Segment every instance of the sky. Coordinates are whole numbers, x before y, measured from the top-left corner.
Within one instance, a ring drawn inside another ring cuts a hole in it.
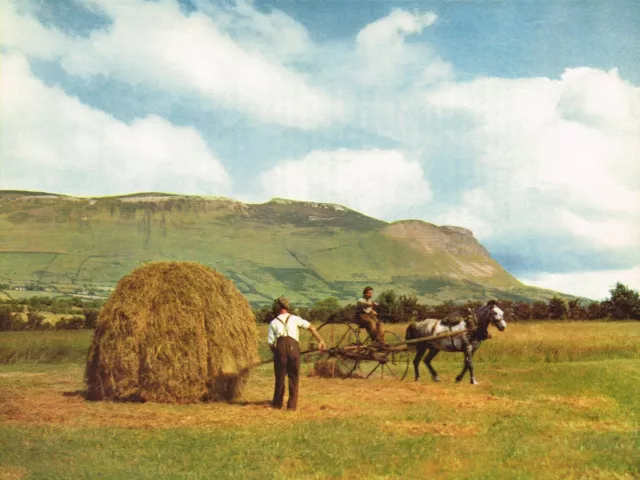
[[[151,191],[233,197],[246,202],[263,202],[275,197],[338,203],[383,220],[419,219],[439,225],[467,227],[505,268],[525,283],[602,300],[617,281],[640,290],[640,2],[633,0],[547,1],[229,0],[0,0],[0,188],[92,196]]]

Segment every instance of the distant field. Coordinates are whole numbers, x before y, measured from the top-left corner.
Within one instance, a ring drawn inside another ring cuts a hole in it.
[[[272,366],[267,364],[256,369],[242,399],[232,404],[171,405],[88,402],[83,399],[83,363],[92,332],[1,332],[0,338],[0,394],[0,478],[106,478],[139,479],[174,478],[244,478],[248,479],[323,478],[588,479],[632,479],[640,477],[638,420],[640,413],[640,322],[511,324],[503,334],[493,329],[494,338],[484,344],[476,356],[476,375],[481,385],[455,384],[453,380],[462,365],[458,354],[441,354],[434,362],[443,382],[433,383],[425,371],[420,383],[387,379],[330,379],[302,376],[301,399],[298,412],[274,411],[267,405],[272,393]],[[269,356],[262,339],[261,355]],[[264,340],[266,326],[259,326]],[[400,333],[406,326],[392,326]]]
[[[0,364],[24,364],[69,363],[81,363],[86,361],[86,356],[93,332],[88,330],[73,331],[61,330],[55,331],[34,331],[0,332]]]
[[[62,295],[58,292],[48,291],[19,291],[11,290],[5,292],[6,296],[12,299],[18,300],[25,299],[33,297],[57,297]]]

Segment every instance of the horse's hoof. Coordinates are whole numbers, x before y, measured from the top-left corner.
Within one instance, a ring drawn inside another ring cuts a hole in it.
[[[455,381],[457,382],[455,383],[459,383],[462,379],[462,377],[456,377]]]
[[[471,380],[470,384],[472,385],[476,385],[480,383],[478,382],[474,379],[472,380]]]
[[[436,382],[440,382],[440,381],[439,377],[435,376],[437,377],[432,377],[433,381]]]

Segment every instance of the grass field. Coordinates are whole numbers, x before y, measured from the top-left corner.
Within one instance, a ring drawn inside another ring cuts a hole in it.
[[[433,384],[425,370],[419,383],[376,378],[339,380],[304,376],[301,381],[301,398],[298,412],[274,411],[267,406],[272,392],[272,373],[270,364],[256,369],[242,399],[232,404],[179,405],[94,403],[83,400],[82,363],[92,332],[18,332],[0,335],[0,401],[0,478],[368,478],[631,479],[640,476],[638,417],[640,409],[640,323],[597,323],[511,324],[504,334],[493,330],[494,338],[484,344],[476,356],[476,375],[481,385],[455,384],[453,380],[462,365],[459,355],[443,354],[433,360],[443,382]],[[401,332],[404,326],[391,327]]]

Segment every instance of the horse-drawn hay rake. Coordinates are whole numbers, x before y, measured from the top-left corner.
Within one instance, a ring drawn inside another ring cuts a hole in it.
[[[326,322],[317,329],[327,345],[327,350],[320,351],[314,338],[303,339],[301,344],[302,356],[302,361],[306,366],[308,373],[333,378],[370,378],[375,375],[381,377],[388,376],[402,381],[408,373],[411,360],[411,352],[408,345],[420,342],[461,335],[471,330],[466,330],[450,332],[409,340],[404,340],[392,331],[384,330],[384,343],[373,343],[365,330],[346,322]]]

